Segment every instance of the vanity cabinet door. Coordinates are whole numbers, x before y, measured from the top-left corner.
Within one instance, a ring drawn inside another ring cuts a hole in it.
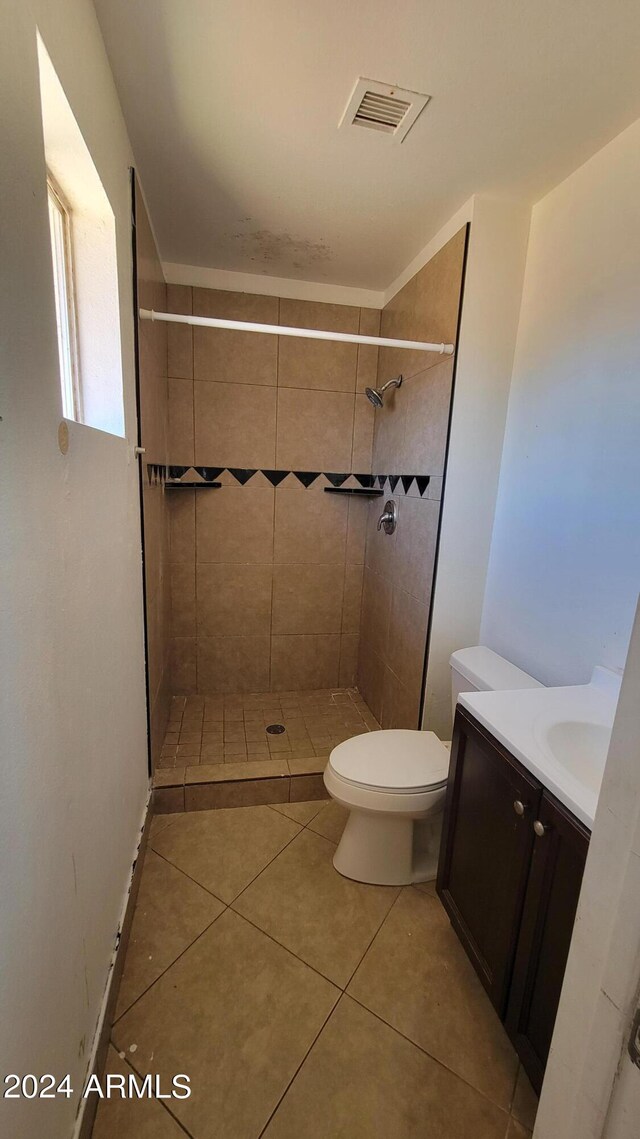
[[[536,818],[537,828],[530,826],[534,841],[530,873],[527,888],[506,1019],[506,1027],[534,1088],[539,1094],[551,1042],[572,934],[589,841],[589,831],[545,790]]]
[[[458,707],[455,721],[438,872],[437,891],[449,918],[500,1016],[504,1018],[534,838],[533,826],[542,792],[541,785],[464,710]]]

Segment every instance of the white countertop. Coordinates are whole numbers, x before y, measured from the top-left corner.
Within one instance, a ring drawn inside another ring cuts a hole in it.
[[[595,668],[589,685],[486,692],[468,692],[460,695],[459,704],[466,709],[536,777],[565,806],[590,829],[593,825],[622,677],[604,668]]]

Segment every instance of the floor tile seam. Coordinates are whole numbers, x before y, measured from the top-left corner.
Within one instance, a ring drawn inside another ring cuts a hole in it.
[[[128,1013],[132,1011],[137,1004],[161,979],[184,955],[215,923],[229,907],[225,904],[223,910],[198,933],[180,952],[144,990],[135,999],[111,1024],[111,1032]]]
[[[202,890],[211,897],[224,906],[226,907],[230,904],[217,895],[209,888],[201,883],[166,856],[152,847],[155,854],[162,859],[169,865]],[[185,814],[196,814],[199,812],[182,812]]]
[[[401,894],[401,889],[390,904],[389,908],[375,931],[353,970],[345,986],[345,991],[362,963],[366,955],[373,944]]]
[[[167,1105],[166,1101],[158,1099],[154,1094],[151,1098],[161,1106],[189,1139],[197,1139],[174,1114]],[[137,1076],[141,1079],[144,1079],[144,1074],[136,1068],[134,1063],[130,1060],[127,1054],[122,1057],[120,1051],[114,1043],[112,1039],[110,1039],[111,1046],[117,1051],[119,1056],[132,1071]]]
[[[284,1100],[290,1089],[293,1085],[306,1061],[333,1016],[341,1001],[344,995],[344,991],[341,991],[332,1007],[322,1023],[296,1069],[277,1102],[265,1124],[258,1136],[258,1139],[262,1139]]]
[[[227,905],[231,908],[233,905],[242,895],[260,876],[291,844],[298,836],[304,828],[302,824],[300,824],[286,816],[280,815],[281,819],[283,816],[300,828],[285,844],[254,876],[231,901]],[[273,806],[269,804],[260,804],[269,807],[273,810]]]
[[[493,1107],[501,1111],[507,1118],[507,1126],[511,1115],[510,1110],[493,1100],[484,1092],[473,1085],[470,1081],[447,1065],[444,1061],[425,1048],[388,1021],[382,1015],[371,1008],[351,992],[345,990],[345,994],[366,1011],[370,1013],[378,1020],[392,1030],[400,1037],[405,1040],[447,1072],[469,1088],[476,1094],[480,1096]]]
[[[231,903],[228,908],[237,916],[241,918],[296,960],[325,982],[329,984],[342,995],[346,990],[340,985],[340,983],[329,977],[318,968],[301,957],[292,949],[277,939],[277,937],[265,930],[260,926],[251,918],[235,909],[235,903]]]
[[[367,954],[372,947],[377,938],[402,894],[402,886],[397,895],[393,900],[388,910],[373,935],[362,956],[359,960],[345,986],[345,992],[353,980],[358,970],[362,964]]]

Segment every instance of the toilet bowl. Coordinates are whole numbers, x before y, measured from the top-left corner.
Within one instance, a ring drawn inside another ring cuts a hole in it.
[[[450,753],[434,733],[397,729],[376,731],[351,738],[333,749],[323,778],[330,796],[349,810],[350,814],[333,860],[335,868],[345,876],[362,882],[391,885],[402,885],[434,878],[437,867],[441,813],[443,808]]]
[[[361,882],[384,885],[406,885],[436,878],[442,820],[450,755],[448,749],[431,730],[383,729],[354,737],[333,748],[324,775],[324,783],[331,797],[349,810],[349,817],[333,859],[334,867],[343,875]],[[454,713],[458,695],[467,691],[520,689],[540,686],[539,682],[487,648],[479,646],[455,652],[451,658],[452,703]]]

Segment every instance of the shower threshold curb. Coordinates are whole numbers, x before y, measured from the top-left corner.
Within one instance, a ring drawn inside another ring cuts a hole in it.
[[[329,753],[323,756],[228,763],[202,764],[190,766],[158,769],[153,778],[152,809],[157,814],[318,800],[330,797],[324,785],[323,774]]]

